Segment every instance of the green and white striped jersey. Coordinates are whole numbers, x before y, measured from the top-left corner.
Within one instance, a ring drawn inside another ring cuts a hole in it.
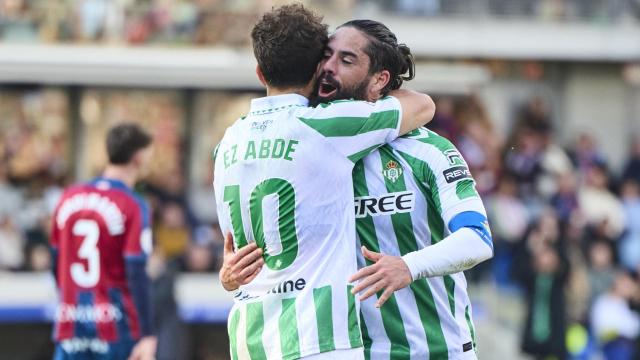
[[[424,248],[441,240],[449,234],[447,225],[454,216],[465,211],[474,211],[485,215],[485,210],[465,161],[450,141],[429,130],[418,129],[380,148],[356,164],[353,175],[355,191],[357,234],[361,244],[374,251],[399,256]],[[366,359],[475,359],[474,329],[471,318],[471,308],[463,272],[451,275],[417,280],[408,287],[397,291],[379,310],[375,306],[376,297],[372,297],[361,303],[362,325]],[[359,266],[365,266],[365,260],[359,252]]]
[[[340,101],[313,108],[307,107],[307,99],[298,95],[281,95],[252,100],[251,113],[237,121],[227,130],[215,153],[214,185],[220,224],[223,232],[233,232],[236,248],[255,240],[264,251],[265,266],[252,282],[240,288],[229,316],[228,326],[232,359],[292,359],[328,351],[361,347],[362,342],[358,319],[359,306],[350,292],[348,277],[357,270],[355,247],[356,239],[351,176],[354,164],[377,147],[396,138],[400,127],[401,109],[397,99],[390,97],[376,103]]]

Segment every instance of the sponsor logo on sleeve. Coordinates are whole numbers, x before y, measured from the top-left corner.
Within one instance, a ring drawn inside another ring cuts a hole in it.
[[[462,179],[473,178],[470,172],[466,166],[456,166],[443,171],[443,174],[445,178],[447,183],[452,183]]]
[[[443,153],[447,158],[448,161],[450,165],[458,166],[465,165],[465,164],[464,160],[459,152],[454,148],[450,149],[446,149]]]

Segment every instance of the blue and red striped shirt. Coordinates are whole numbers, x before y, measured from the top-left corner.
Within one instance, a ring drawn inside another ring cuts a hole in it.
[[[51,238],[51,245],[56,258],[54,271],[60,292],[60,304],[56,315],[54,333],[55,341],[79,338],[92,338],[111,343],[126,340],[134,341],[151,333],[149,297],[149,281],[143,269],[152,246],[149,211],[145,201],[125,184],[117,180],[98,177],[89,183],[72,186],[66,189],[54,213]]]

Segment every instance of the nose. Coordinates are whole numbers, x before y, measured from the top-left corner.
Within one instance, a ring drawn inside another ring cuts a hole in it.
[[[334,73],[335,75],[336,67],[336,61],[335,56],[330,56],[330,57],[323,60],[324,62],[322,66],[323,73],[324,72],[329,73],[333,75]]]

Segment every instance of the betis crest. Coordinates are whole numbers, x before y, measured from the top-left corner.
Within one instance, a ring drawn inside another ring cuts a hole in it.
[[[384,177],[388,179],[390,181],[394,183],[395,183],[400,176],[401,176],[403,171],[401,166],[396,162],[392,160],[391,160],[386,163],[385,168],[382,172]]]

